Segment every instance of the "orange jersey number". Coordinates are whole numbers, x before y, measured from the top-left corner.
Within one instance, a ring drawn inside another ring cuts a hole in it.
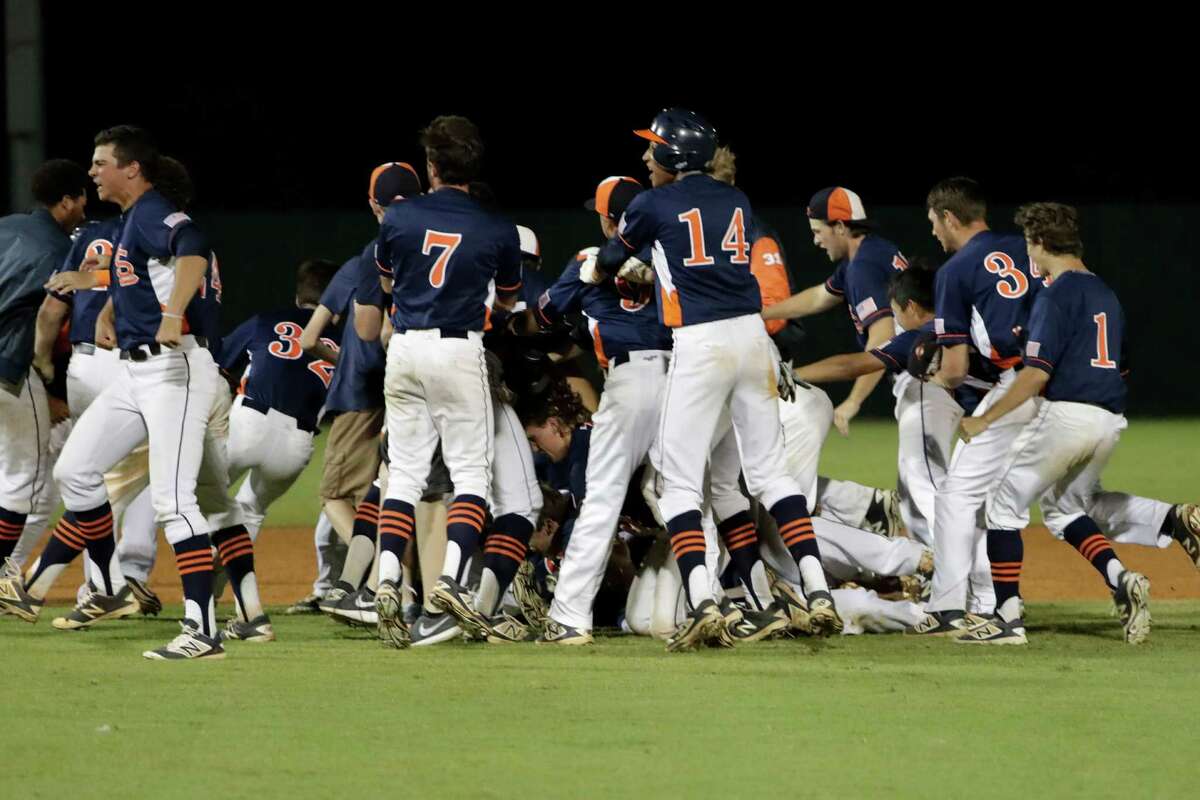
[[[461,244],[463,234],[448,233],[431,230],[426,230],[421,253],[431,256],[435,247],[441,250],[430,271],[429,282],[435,288],[441,288],[444,284],[449,261],[457,247]]]

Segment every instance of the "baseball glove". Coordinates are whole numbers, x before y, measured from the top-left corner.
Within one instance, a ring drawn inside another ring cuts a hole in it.
[[[635,257],[629,257],[622,265],[619,269],[617,275],[630,283],[645,284],[652,284],[654,281],[654,271],[651,267]]]
[[[907,368],[908,373],[919,380],[926,381],[940,369],[942,347],[937,342],[937,335],[931,331],[922,334],[915,343],[910,353]]]

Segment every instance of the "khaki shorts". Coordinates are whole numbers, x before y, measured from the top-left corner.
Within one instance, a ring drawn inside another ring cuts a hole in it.
[[[325,449],[323,474],[319,490],[322,502],[345,500],[356,506],[362,499],[377,476],[380,464],[379,438],[385,419],[384,408],[344,412],[333,419]]]

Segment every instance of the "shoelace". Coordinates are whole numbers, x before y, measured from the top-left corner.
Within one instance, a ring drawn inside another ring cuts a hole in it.
[[[3,570],[0,570],[0,578],[7,577],[20,577],[21,573],[21,568],[13,558],[5,556]]]

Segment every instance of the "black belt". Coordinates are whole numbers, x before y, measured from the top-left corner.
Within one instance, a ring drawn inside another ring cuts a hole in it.
[[[441,338],[447,338],[468,339],[470,331],[460,330],[438,329],[427,329],[430,330],[437,330],[439,333]],[[397,329],[397,333],[403,334],[413,329]],[[415,329],[418,330],[426,330],[424,329]]]
[[[120,357],[123,360],[131,360],[137,362],[144,361],[153,356],[157,356],[164,352],[164,348],[161,343],[156,342],[145,344],[126,350],[121,350]],[[192,336],[196,344],[200,347],[208,347],[208,342],[205,336]],[[165,348],[169,352],[171,348]]]
[[[612,369],[630,361],[632,356],[645,351],[625,351],[618,354],[609,360],[609,368]],[[653,353],[658,351],[649,351]]]
[[[72,351],[76,353],[89,355],[94,354],[97,348],[93,343],[77,342],[72,344]]]
[[[267,414],[271,407],[258,401],[254,400],[248,396],[243,395],[241,401],[242,407],[248,408],[264,415]],[[279,413],[290,418],[295,420],[298,429],[314,434],[318,433],[315,425],[311,426],[296,418],[274,409]]]

